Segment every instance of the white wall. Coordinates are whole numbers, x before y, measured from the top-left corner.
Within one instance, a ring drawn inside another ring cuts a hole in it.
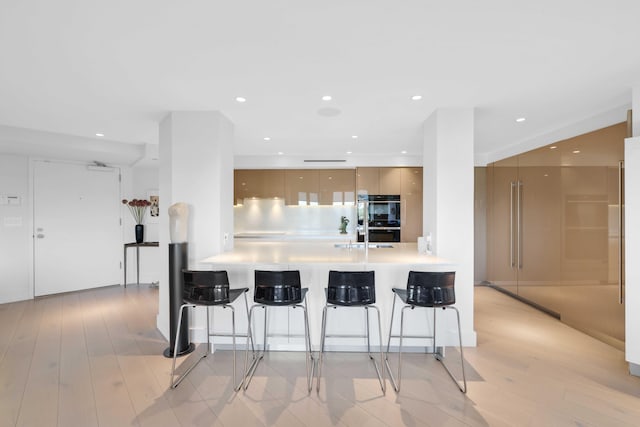
[[[12,205],[0,204],[0,303],[4,303],[32,298],[33,289],[30,283],[30,270],[32,254],[30,250],[32,219],[29,195],[29,159],[25,156],[0,154],[0,196],[18,196],[20,200],[20,205]]]
[[[637,262],[640,258],[640,136],[630,138],[625,141],[625,319],[626,335],[625,339],[626,359],[630,364],[630,371],[635,375],[640,375],[640,263]]]

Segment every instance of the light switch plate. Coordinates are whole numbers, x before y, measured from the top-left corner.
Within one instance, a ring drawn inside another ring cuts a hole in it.
[[[0,205],[11,205],[16,206],[21,205],[21,197],[17,195],[0,195]]]

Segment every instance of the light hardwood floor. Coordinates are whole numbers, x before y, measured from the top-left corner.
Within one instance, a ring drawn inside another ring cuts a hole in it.
[[[565,426],[640,426],[640,379],[628,375],[623,353],[489,288],[476,287],[475,320],[479,346],[465,349],[469,383],[468,395],[461,394],[432,356],[413,354],[406,356],[401,393],[396,394],[390,386],[385,396],[381,393],[374,369],[363,354],[329,353],[325,359],[320,394],[306,394],[303,356],[299,353],[273,353],[261,364],[247,392],[232,392],[230,351],[219,352],[203,361],[176,390],[168,390],[170,361],[161,355],[167,344],[155,328],[158,290],[145,286],[127,288],[111,287],[0,305],[0,426],[267,426]]]

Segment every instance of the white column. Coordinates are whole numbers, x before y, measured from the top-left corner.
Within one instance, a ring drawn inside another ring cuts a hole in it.
[[[632,136],[636,137],[640,136],[640,83],[637,84],[632,87]]]
[[[628,138],[625,142],[625,263],[625,358],[629,363],[630,374],[640,376],[640,265],[636,260],[640,259],[640,85],[635,85],[632,92],[632,109],[633,113],[632,122],[634,137]]]
[[[433,254],[451,260],[457,264],[456,275],[456,307],[460,310],[464,345],[476,346],[476,335],[473,328],[474,290],[474,127],[474,112],[472,108],[437,109],[424,123],[423,170],[423,228],[425,236],[431,236]],[[457,337],[451,335],[455,325],[449,318],[446,330],[449,341]]]
[[[233,124],[219,112],[171,112],[160,122],[159,145],[159,154],[160,166],[159,175],[160,227],[159,238],[162,261],[161,265],[168,266],[169,221],[167,210],[173,203],[182,202],[188,204],[190,209],[189,238],[189,268],[205,268],[199,262],[205,258],[232,248],[233,242]],[[168,269],[164,268],[160,275],[159,296],[159,309],[157,325],[164,336],[168,338],[169,324]],[[199,329],[198,324],[200,319],[196,318],[191,323],[191,329]]]

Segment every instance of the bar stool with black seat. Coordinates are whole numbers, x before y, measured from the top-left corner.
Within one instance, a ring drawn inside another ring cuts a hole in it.
[[[366,334],[368,355],[374,366],[381,386],[382,392],[386,393],[386,383],[384,377],[384,357],[380,314],[380,310],[374,305],[376,301],[375,288],[375,271],[337,271],[331,270],[329,273],[328,286],[326,290],[326,302],[322,316],[322,325],[317,374],[317,391],[319,392],[325,340],[328,337],[334,337],[353,338],[353,335],[330,335],[326,334],[327,313],[329,308],[348,307],[355,307],[364,308],[366,315]],[[377,313],[379,338],[380,368],[371,352],[369,309],[374,309]]]
[[[242,381],[236,383],[236,337],[245,337],[245,334],[236,335],[235,324],[235,310],[232,304],[240,295],[244,296],[245,307],[248,316],[249,310],[246,294],[250,288],[246,287],[231,289],[229,283],[227,271],[201,271],[183,270],[184,286],[183,303],[180,307],[171,374],[171,388],[177,387],[180,383],[203,358],[207,357],[210,351],[210,338],[216,336],[231,337],[233,353],[233,378],[234,390],[238,391],[242,385]],[[178,378],[174,380],[175,374],[175,369],[181,326],[184,310],[190,307],[198,307],[201,306],[206,307],[207,315],[207,336],[206,351]],[[231,334],[210,331],[210,307],[220,306],[231,310],[232,330]],[[253,347],[252,337],[247,336],[247,345]]]
[[[459,311],[455,306],[455,291],[454,287],[455,277],[455,272],[429,272],[409,271],[406,289],[393,288],[394,298],[385,363],[395,390],[399,392],[401,383],[402,353],[403,338],[424,338],[433,340],[433,353],[436,359],[441,362],[446,371],[459,388],[461,392],[466,393],[467,387],[464,365]],[[440,347],[441,352],[437,350],[436,343],[436,312],[440,309],[453,309],[456,314],[462,375],[462,386],[445,363],[444,347]],[[405,310],[416,308],[433,308],[433,334],[429,336],[416,335],[404,336],[404,320]],[[391,338],[399,338],[397,383],[392,372],[388,358],[390,348]],[[404,306],[401,311],[400,322],[400,335],[393,335],[393,322],[396,303],[396,299],[400,299]]]
[[[280,307],[301,308],[304,316],[304,336],[306,352],[306,364],[308,392],[311,392],[315,361],[311,349],[311,342],[309,330],[308,312],[306,304],[306,296],[308,288],[301,288],[300,272],[296,270],[275,271],[255,270],[254,304],[249,311],[248,339],[255,335],[251,332],[253,313],[256,308],[264,308],[264,331],[263,352],[254,354],[250,365],[248,359],[248,345],[245,354],[244,389],[247,389],[258,365],[262,359],[267,348],[267,309],[271,307]]]

